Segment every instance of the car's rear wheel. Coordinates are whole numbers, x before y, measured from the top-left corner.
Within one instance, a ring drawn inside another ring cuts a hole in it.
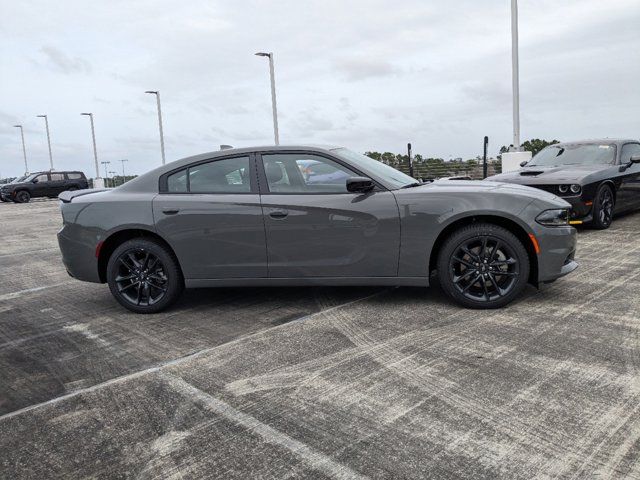
[[[593,216],[592,227],[598,229],[607,229],[612,225],[615,202],[613,191],[609,185],[601,185],[596,194],[593,206]]]
[[[178,262],[172,252],[159,242],[149,239],[142,238],[129,240],[117,247],[109,259],[107,267],[107,281],[112,294],[118,302],[126,308],[137,313],[154,313],[164,310],[176,301],[184,288],[184,282]]]
[[[455,231],[444,243],[439,253],[438,262],[438,275],[440,284],[446,294],[465,307],[483,309],[498,308],[508,304],[522,292],[528,280],[530,267],[528,255],[523,245],[516,236],[504,228],[491,224],[481,223],[467,226]]]
[[[31,197],[30,193],[27,191],[23,190],[18,192],[17,192],[14,198],[16,203],[27,203],[30,201]]]

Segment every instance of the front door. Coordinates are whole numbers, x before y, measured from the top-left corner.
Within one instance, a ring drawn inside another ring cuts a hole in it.
[[[255,170],[255,164],[250,156],[237,156],[195,163],[161,178],[161,193],[153,200],[153,212],[158,233],[170,243],[178,258],[186,279],[261,278],[267,277],[267,262],[264,226]]]
[[[268,252],[269,278],[321,277],[397,277],[400,234],[399,214],[394,195],[380,186],[365,194],[347,192],[345,179],[359,175],[337,159],[303,152],[263,154],[258,164]]]
[[[49,179],[49,175],[46,173],[44,173],[39,175],[34,179],[31,196],[34,197],[40,197],[49,196],[50,186]]]
[[[616,202],[616,211],[624,211],[634,209],[640,209],[640,164],[635,163],[628,167],[621,175],[621,184],[618,190]],[[636,143],[629,143],[622,146],[620,162],[622,166],[629,164],[631,156],[635,156],[640,155],[640,144]]]

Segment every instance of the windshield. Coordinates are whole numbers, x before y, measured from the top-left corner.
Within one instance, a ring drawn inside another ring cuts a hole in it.
[[[615,146],[607,144],[568,144],[564,145],[552,145],[547,147],[538,153],[525,167],[544,166],[581,165],[610,164],[614,162],[615,156]]]
[[[364,155],[345,148],[339,148],[332,151],[342,157],[352,162],[357,166],[361,166],[365,170],[385,181],[394,188],[400,188],[404,186],[417,183],[416,179],[413,178],[381,162]]]
[[[17,177],[9,183],[12,184],[20,183],[24,181],[27,177],[25,176],[20,176],[22,177]]]

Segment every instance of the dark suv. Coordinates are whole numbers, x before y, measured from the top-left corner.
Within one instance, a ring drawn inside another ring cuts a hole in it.
[[[18,180],[0,187],[0,196],[3,201],[12,201],[18,203],[25,203],[29,202],[31,198],[44,197],[54,198],[64,191],[84,189],[88,188],[88,183],[84,173],[77,171],[54,171],[50,172],[39,172],[31,174]]]

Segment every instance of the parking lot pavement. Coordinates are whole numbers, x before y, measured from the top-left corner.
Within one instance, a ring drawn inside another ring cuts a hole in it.
[[[53,235],[61,224],[56,201],[25,205],[0,204],[4,240],[0,249],[0,431],[0,474],[1,478],[104,477],[121,476],[195,478],[531,478],[640,478],[640,221],[640,214],[620,218],[608,232],[581,231],[579,241],[579,271],[539,291],[530,288],[519,302],[497,311],[469,311],[450,304],[437,289],[228,289],[189,292],[174,310],[153,316],[132,316],[117,306],[104,285],[80,284],[65,275]]]

